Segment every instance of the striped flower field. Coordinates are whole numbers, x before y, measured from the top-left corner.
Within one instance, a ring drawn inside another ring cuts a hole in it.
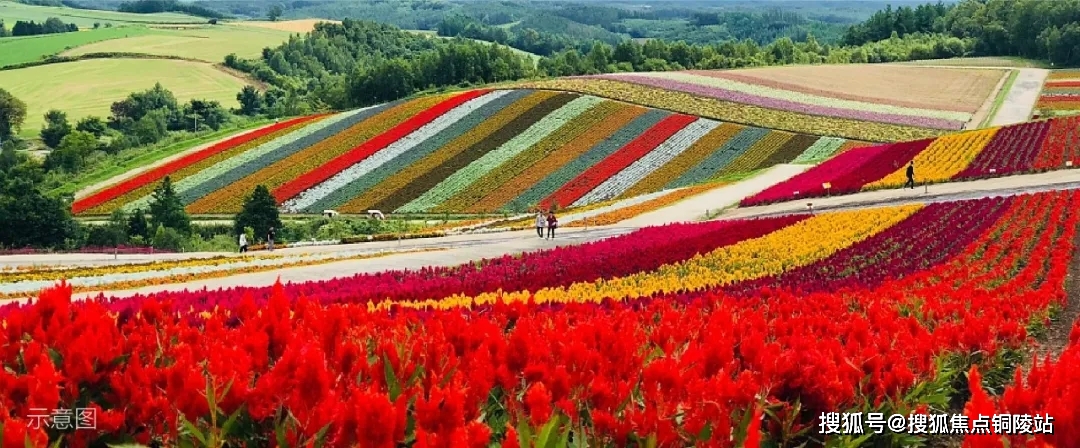
[[[481,89],[423,97],[329,115],[315,115],[284,121],[214,145],[77,199],[72,208],[77,215],[106,215],[118,209],[146,208],[154,187],[169,175],[189,214],[221,214],[238,212],[245,196],[258,185],[267,185],[286,213],[320,213],[327,208],[351,213],[372,209],[402,213],[526,211],[537,206],[571,207],[702,183],[724,175],[753,171],[782,163],[813,163],[862,142],[746,126],[654,109],[595,96],[546,90],[511,89],[503,90]]]
[[[745,207],[834,194],[844,194],[876,189],[901,187],[907,182],[906,167],[912,161],[915,166],[915,180],[919,185],[952,181],[971,180],[990,177],[1048,171],[1080,166],[1080,115],[956,133],[937,138],[872,146],[850,150],[740,202]],[[811,147],[795,159],[813,153],[816,149]],[[819,143],[833,145],[820,138]]]
[[[1036,105],[1036,118],[1066,115],[1080,115],[1080,70],[1053,70],[1044,83],[1041,93]]]

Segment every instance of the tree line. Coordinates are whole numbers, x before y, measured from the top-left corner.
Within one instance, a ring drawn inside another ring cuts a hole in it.
[[[249,73],[276,87],[263,98],[249,91],[247,113],[260,113],[265,103],[306,103],[316,109],[326,107],[336,109],[363,106],[400,99],[420,91],[546,76],[561,76],[636,71],[657,71],[687,69],[721,69],[788,64],[892,62],[919,59],[959,57],[971,54],[976,40],[943,35],[911,34],[853,46],[822,45],[812,34],[799,42],[785,37],[763,46],[750,39],[709,44],[649,40],[642,42],[623,40],[615,44],[600,41],[582,42],[561,41],[557,38],[534,40],[553,44],[537,62],[504,46],[462,38],[440,39],[373,22],[347,19],[340,24],[320,23],[307,36],[294,36],[287,42],[275,48],[265,48],[260,58],[246,59],[231,55],[224,60],[227,66]],[[444,22],[445,30],[490,30],[467,18],[457,16]],[[505,37],[512,43],[514,34],[495,35],[496,44]],[[542,36],[534,30],[521,37]]]
[[[1080,66],[1080,0],[963,0],[957,3],[946,5],[940,2],[912,7],[887,8],[876,13],[865,21],[850,28],[843,38],[844,43],[854,45],[886,39],[895,34],[900,37],[916,34],[930,34],[974,41],[973,56],[1017,56],[1047,61],[1059,66]]]
[[[231,55],[225,59],[226,66],[250,73],[258,79],[271,84],[282,90],[281,99],[287,102],[304,102],[316,107],[344,108],[362,106],[399,99],[419,91],[449,86],[479,84],[527,78],[537,74],[531,58],[503,46],[463,39],[442,39],[401,30],[395,27],[374,22],[345,19],[341,24],[319,23],[307,36],[295,36],[277,48],[265,48],[261,58],[248,60]]]
[[[41,23],[37,23],[33,21],[24,21],[20,20],[15,22],[10,31],[6,27],[2,19],[0,21],[0,37],[8,37],[27,36],[73,32],[80,31],[75,23],[65,23],[59,19],[51,16]]]
[[[184,3],[173,0],[138,0],[134,1],[120,3],[116,10],[123,12],[143,14],[171,12],[185,13],[191,15],[215,19],[224,19],[230,17],[213,9],[194,3]]]

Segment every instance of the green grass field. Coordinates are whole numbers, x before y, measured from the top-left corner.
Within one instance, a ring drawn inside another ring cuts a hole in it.
[[[81,28],[92,28],[94,23],[128,24],[139,23],[143,24],[156,23],[206,23],[207,19],[190,15],[175,13],[138,14],[109,11],[88,10],[62,7],[54,7],[36,6],[0,0],[0,19],[3,19],[9,28],[17,20],[32,20],[40,23],[51,17],[56,17],[67,23],[74,23]]]
[[[227,74],[206,63],[172,60],[130,59],[97,59],[67,63],[53,64],[16,70],[0,71],[0,85],[28,105],[27,118],[20,135],[30,138],[37,135],[43,123],[43,116],[50,108],[65,111],[72,122],[88,115],[108,116],[111,103],[123,99],[133,92],[148,89],[158,82],[173,92],[181,102],[196,98],[220,101],[225,107],[234,107],[238,104],[235,98],[245,81]]]
[[[69,49],[88,44],[115,39],[131,38],[151,33],[151,29],[140,26],[125,26],[120,27],[93,29],[85,31],[67,33],[20,37],[12,37],[0,39],[0,67],[35,61],[39,60],[47,56],[54,55]]]
[[[219,63],[230,53],[235,53],[239,56],[248,58],[260,56],[263,48],[276,46],[286,41],[291,33],[285,31],[246,26],[228,25],[208,26],[193,29],[175,30],[152,29],[149,33],[125,38],[106,40],[77,47],[62,53],[64,55],[77,55],[100,52],[125,52],[158,55],[168,55]]]

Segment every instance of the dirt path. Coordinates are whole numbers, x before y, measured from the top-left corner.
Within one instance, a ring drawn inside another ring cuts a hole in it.
[[[987,116],[993,109],[997,98],[1002,89],[1004,88],[1015,69],[1005,71],[990,95],[986,98],[984,102],[972,116],[968,123],[964,126],[963,130],[978,129]]]
[[[1037,102],[1043,84],[1050,70],[1026,68],[1019,70],[1019,74],[1011,89],[1007,94],[1000,108],[990,122],[990,126],[1000,126],[1020,123],[1028,121]]]

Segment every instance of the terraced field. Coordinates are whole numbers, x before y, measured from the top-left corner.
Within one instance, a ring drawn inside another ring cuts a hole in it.
[[[696,114],[710,118],[796,132],[887,142],[933,137],[964,128],[986,101],[1007,71],[996,69],[975,69],[858,65],[837,66],[792,66],[744,70],[620,73],[529,82],[524,86],[586,93],[684,113]]]
[[[83,192],[72,208],[79,215],[106,215],[117,209],[146,207],[153,187],[169,175],[190,214],[235,213],[256,185],[267,185],[287,213],[319,213],[328,208],[350,213],[374,209],[390,212],[468,212],[525,211],[538,206],[578,206],[696,184],[781,163],[814,163],[862,142],[733,124],[574,93],[521,89],[497,90],[483,89],[424,97],[330,115],[308,116],[280,123],[228,140],[94,192]]]

